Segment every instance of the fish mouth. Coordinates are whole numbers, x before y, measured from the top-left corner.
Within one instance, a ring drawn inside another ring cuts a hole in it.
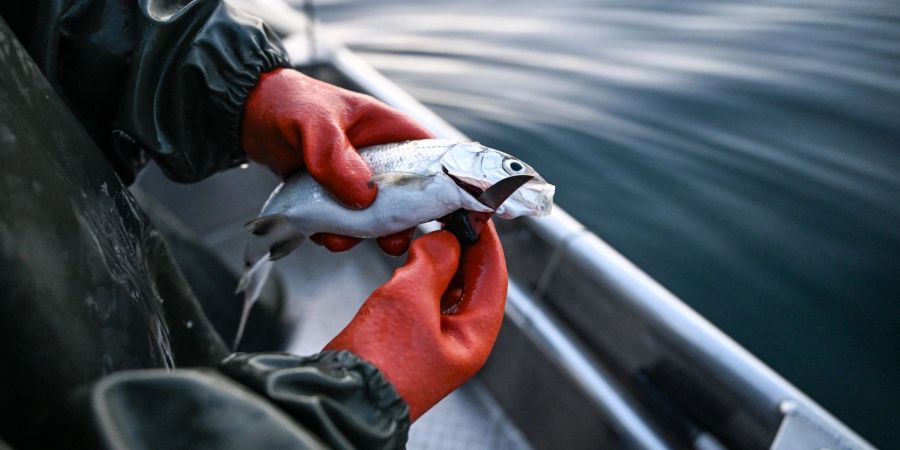
[[[521,189],[529,185],[532,181],[537,180],[543,182],[542,178],[531,174],[513,175],[502,179],[485,188],[468,183],[464,180],[447,174],[459,188],[470,195],[478,202],[504,218],[512,218],[522,214],[514,214],[510,216],[506,202],[514,196]],[[530,209],[536,209],[537,215],[546,215],[546,198],[540,198],[538,205],[523,198],[527,205],[533,207]]]

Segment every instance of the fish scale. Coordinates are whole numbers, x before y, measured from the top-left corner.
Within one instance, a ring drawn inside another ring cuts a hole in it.
[[[374,174],[392,172],[409,172],[428,165],[437,160],[446,152],[449,146],[459,142],[448,140],[426,140],[430,143],[424,144],[419,141],[411,141],[370,147],[360,152],[362,158],[368,165]]]

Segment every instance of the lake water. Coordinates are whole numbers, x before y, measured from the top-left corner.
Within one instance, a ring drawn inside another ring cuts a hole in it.
[[[900,3],[872,1],[759,2],[727,1],[366,1],[316,1],[318,18],[372,64],[469,135],[490,146],[508,150],[530,162],[558,187],[558,203],[677,295],[872,442],[884,448],[900,446],[900,172]]]

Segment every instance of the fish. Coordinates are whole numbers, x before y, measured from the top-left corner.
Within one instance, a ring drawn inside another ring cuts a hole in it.
[[[257,300],[274,262],[290,254],[308,237],[317,233],[329,233],[361,238],[372,238],[392,234],[463,211],[490,213],[499,218],[508,219],[524,216],[545,216],[551,212],[555,187],[542,178],[531,166],[509,154],[482,145],[477,142],[441,139],[426,139],[372,146],[359,149],[359,153],[373,173],[370,183],[377,186],[378,192],[373,203],[365,209],[352,209],[341,204],[305,171],[292,175],[273,190],[257,218],[247,223],[246,227],[250,233],[244,255],[244,270],[235,293],[243,293],[244,303],[233,347],[237,349],[251,308]],[[500,206],[478,200],[491,196],[489,190],[495,185],[503,191]],[[510,185],[515,192],[509,193]]]

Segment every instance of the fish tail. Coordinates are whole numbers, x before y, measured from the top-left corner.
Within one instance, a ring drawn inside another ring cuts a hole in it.
[[[281,215],[274,215],[261,217],[247,224],[247,228],[253,235],[247,245],[245,252],[245,268],[236,289],[236,293],[244,293],[242,312],[233,344],[233,350],[237,350],[253,305],[257,301],[271,270],[274,261],[279,259],[290,253],[303,242],[304,236],[294,230],[285,216]]]
[[[250,311],[257,300],[272,268],[273,263],[268,252],[244,271],[239,281],[236,293],[243,293],[243,304],[242,311],[232,349],[236,351],[242,337]]]

